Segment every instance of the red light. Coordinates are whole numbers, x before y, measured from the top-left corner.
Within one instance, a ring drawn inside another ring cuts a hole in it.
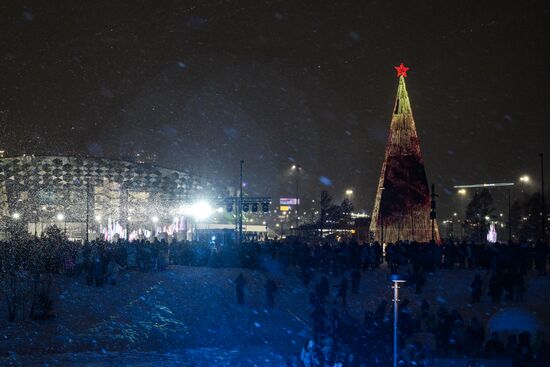
[[[407,77],[407,72],[410,68],[403,65],[405,64],[402,63],[398,66],[396,66],[394,67],[397,72],[397,77],[398,77],[402,76]]]

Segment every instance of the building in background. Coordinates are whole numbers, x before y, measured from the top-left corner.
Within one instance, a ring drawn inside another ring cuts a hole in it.
[[[27,227],[30,233],[39,235],[49,226],[54,224],[66,232],[69,238],[82,239],[86,237],[86,226],[90,239],[97,237],[110,239],[114,236],[126,237],[171,231],[186,230],[188,223],[178,210],[186,203],[201,199],[213,200],[227,194],[217,186],[203,178],[195,176],[187,172],[157,167],[152,165],[100,158],[92,158],[57,156],[40,156],[24,155],[0,159],[0,213],[3,225],[9,223]]]
[[[431,199],[423,160],[411,107],[405,83],[405,79],[408,68],[402,64],[396,68],[399,81],[396,99],[393,111],[389,136],[376,195],[370,228],[375,240],[382,242],[395,242],[399,240],[406,240],[426,242],[432,239],[432,224],[430,219]],[[439,239],[437,224],[434,225],[435,239]]]

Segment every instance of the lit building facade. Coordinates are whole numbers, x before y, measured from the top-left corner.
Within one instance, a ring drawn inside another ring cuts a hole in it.
[[[0,213],[4,223],[26,225],[30,232],[39,235],[50,225],[55,224],[66,231],[69,238],[82,239],[86,237],[86,227],[90,238],[97,236],[104,237],[105,233],[115,231],[121,237],[137,230],[144,230],[152,231],[166,223],[173,223],[177,211],[183,204],[203,198],[211,200],[226,194],[220,187],[204,179],[185,172],[132,162],[97,158],[58,156],[33,156],[26,155],[0,159]]]

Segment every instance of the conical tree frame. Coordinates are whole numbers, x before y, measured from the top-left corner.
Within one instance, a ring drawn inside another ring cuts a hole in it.
[[[432,238],[432,225],[430,217],[430,207],[431,197],[419,141],[407,91],[404,76],[400,75],[396,99],[391,120],[390,131],[375,200],[371,221],[370,230],[376,241],[387,243],[402,240],[422,242],[429,242]],[[435,240],[439,242],[439,235],[436,222],[435,225]]]

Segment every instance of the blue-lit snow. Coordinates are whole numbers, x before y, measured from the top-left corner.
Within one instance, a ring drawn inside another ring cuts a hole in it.
[[[299,278],[297,268],[275,269],[271,272],[229,268],[208,268],[175,266],[166,271],[146,273],[135,271],[122,273],[117,286],[87,287],[81,278],[59,277],[54,301],[57,318],[51,321],[39,323],[24,321],[9,323],[0,318],[0,365],[29,366],[273,366],[284,366],[285,359],[299,351],[306,340],[311,337],[311,308],[308,302],[308,294]],[[417,309],[423,298],[427,298],[433,307],[446,306],[449,310],[457,307],[466,319],[475,317],[486,322],[494,313],[507,308],[506,303],[494,307],[486,296],[480,304],[468,305],[470,283],[475,272],[455,270],[439,272],[429,276],[422,294],[417,296],[412,289],[403,286],[401,298],[410,298],[410,309]],[[391,300],[391,291],[385,271],[363,272],[359,295],[351,295],[348,310],[353,318],[361,320],[366,310],[373,311],[381,299]],[[541,315],[547,306],[540,295],[547,289],[548,281],[545,277],[532,277],[529,281],[525,307],[535,315]],[[264,284],[269,276],[275,279],[279,288],[274,308],[266,308]],[[236,303],[234,281],[241,271],[246,279],[244,306]],[[333,293],[329,302],[332,308],[337,303]],[[316,274],[309,287],[320,279],[320,274]],[[330,277],[332,285],[338,281],[337,277]]]

